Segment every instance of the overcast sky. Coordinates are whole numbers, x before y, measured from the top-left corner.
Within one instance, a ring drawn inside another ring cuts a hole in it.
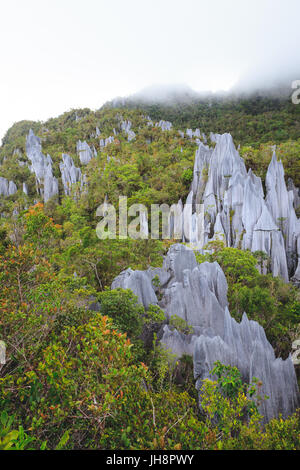
[[[0,139],[14,122],[25,119],[44,120],[76,107],[98,108],[106,101],[118,96],[126,96],[152,84],[185,83],[197,91],[208,90],[228,89],[240,80],[246,85],[256,81],[267,82],[276,76],[300,69],[299,47],[300,43],[300,0],[8,0],[0,0],[1,23],[0,28],[1,61],[0,78]]]

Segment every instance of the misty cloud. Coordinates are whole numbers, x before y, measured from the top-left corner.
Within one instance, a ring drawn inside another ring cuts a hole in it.
[[[111,1],[82,0],[11,0],[1,6],[2,22],[0,33],[1,48],[0,101],[1,105],[0,136],[15,122],[22,119],[43,120],[72,108],[83,107],[98,108],[105,102],[117,96],[128,96],[155,83],[163,84],[162,88],[150,92],[163,97],[166,84],[172,83],[172,93],[178,93],[179,88],[198,92],[204,90],[248,90],[271,86],[274,82],[300,79],[300,63],[298,49],[300,38],[299,18],[300,14],[300,1],[295,0],[153,0],[149,3],[144,0]]]

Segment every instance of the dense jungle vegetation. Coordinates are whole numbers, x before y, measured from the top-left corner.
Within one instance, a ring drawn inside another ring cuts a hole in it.
[[[219,379],[203,383],[201,414],[193,379],[191,358],[183,357],[177,361],[157,343],[157,333],[165,320],[161,308],[153,306],[146,312],[131,291],[110,288],[112,280],[125,268],[144,269],[150,266],[160,266],[172,241],[148,240],[99,240],[96,235],[96,210],[106,197],[117,206],[119,195],[128,196],[128,206],[135,202],[146,204],[177,203],[179,199],[185,200],[191,183],[196,142],[178,135],[178,129],[200,128],[201,132],[231,132],[244,160],[263,180],[275,145],[284,165],[287,178],[292,178],[296,186],[300,186],[300,108],[287,101],[268,98],[252,99],[240,101],[202,102],[174,105],[131,103],[117,108],[108,104],[95,112],[88,109],[72,110],[46,122],[22,121],[11,127],[5,135],[0,151],[0,175],[14,181],[20,190],[12,196],[0,199],[0,339],[6,342],[6,364],[0,364],[0,449],[246,449],[300,449],[300,412],[287,419],[274,419],[263,428],[257,406],[265,397],[260,396],[261,381],[243,385],[238,369],[216,363],[214,372]],[[261,275],[257,269],[263,255],[226,247],[216,242],[210,255],[198,255],[198,261],[218,261],[225,273],[229,288],[228,297],[231,314],[239,321],[244,311],[263,326],[276,354],[285,357],[290,353],[292,341],[299,337],[300,298],[299,289],[269,275]],[[26,136],[30,128],[41,138],[43,154],[51,154],[55,176],[59,178],[60,195],[44,204],[36,193],[35,177],[28,168],[25,148]],[[95,147],[97,154],[85,168],[88,191],[81,192],[75,184],[71,198],[64,195],[59,168],[63,153],[68,153],[79,167],[76,144],[79,139]],[[131,121],[136,137],[131,143],[120,129],[120,116]],[[165,118],[173,123],[173,130],[166,132],[146,124],[148,114],[154,122]],[[95,128],[100,128],[101,137],[112,136],[114,127],[118,132],[113,143],[101,150]],[[96,312],[91,307],[98,300],[102,311]],[[26,180],[29,195],[22,193],[22,184]],[[185,329],[175,318],[173,325]]]

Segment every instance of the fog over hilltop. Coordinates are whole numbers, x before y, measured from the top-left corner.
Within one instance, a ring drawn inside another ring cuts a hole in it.
[[[71,109],[88,107],[96,110],[104,103],[118,96],[127,97],[144,90],[136,95],[148,100],[154,95],[160,101],[166,98],[181,99],[183,94],[189,99],[197,93],[208,91],[215,93],[219,90],[252,93],[256,90],[273,88],[274,84],[286,79],[293,80],[300,79],[300,62],[298,48],[300,41],[300,30],[299,26],[300,4],[299,0],[171,0],[146,2],[135,0],[107,2],[96,0],[43,0],[12,0],[3,3],[1,11],[2,23],[0,38],[2,46],[0,100],[1,104],[0,127],[0,138],[14,122],[22,120],[45,120]],[[163,85],[149,90],[147,86],[157,83]],[[172,91],[167,90],[167,84],[172,84]]]

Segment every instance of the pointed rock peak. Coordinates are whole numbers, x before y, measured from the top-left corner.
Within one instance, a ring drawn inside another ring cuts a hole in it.
[[[198,150],[205,150],[205,151],[209,150],[209,147],[206,145],[201,141],[199,141],[198,146]]]
[[[186,205],[188,204],[192,204],[193,196],[193,191],[190,191],[187,197],[186,201]]]
[[[249,322],[248,317],[245,311],[242,316],[242,322]]]
[[[245,177],[241,172],[237,170],[230,179],[229,182],[229,188],[233,186],[237,186],[239,184],[242,186],[244,186],[245,182]]]
[[[26,139],[26,150],[27,154],[36,149],[41,150],[41,147],[40,138],[35,135],[32,129],[30,129]]]
[[[261,178],[255,175],[251,169],[249,169],[247,176],[247,181],[249,181],[253,186],[255,192],[260,198],[264,198],[264,194],[262,185]]]
[[[223,225],[221,219],[220,213],[218,213],[216,219],[215,226],[214,224],[214,229],[215,235],[219,235],[222,239],[222,234],[225,240],[225,234]]]
[[[276,231],[279,229],[278,228],[274,222],[273,218],[270,213],[265,204],[263,204],[262,209],[261,215],[254,228],[254,231]]]
[[[31,129],[30,129],[28,134],[27,137],[27,141],[34,140],[39,140],[37,141],[41,140],[35,135],[33,130]]]
[[[279,161],[278,162],[277,156],[275,151],[274,149],[272,156],[272,158],[268,167],[267,174],[267,175],[274,171],[276,172],[277,169],[279,164],[282,166],[281,160]]]
[[[62,159],[64,163],[70,163],[70,165],[72,161],[73,163],[72,157],[71,159],[70,155],[63,153],[62,154]]]
[[[296,189],[297,191],[298,187],[297,189],[294,184],[293,179],[289,177],[287,183],[287,189],[290,191],[294,191]]]
[[[274,149],[272,156],[271,162],[276,163],[277,163],[277,157],[276,152]]]
[[[230,321],[230,323],[232,318],[231,316],[228,308],[226,305],[225,310],[225,321]]]
[[[217,141],[216,147],[225,146],[225,145],[234,149],[236,151],[232,136],[228,133],[223,133],[225,134],[220,135]]]
[[[255,175],[251,168],[248,171],[247,175],[249,179],[250,178],[252,181],[256,181],[261,179]]]

